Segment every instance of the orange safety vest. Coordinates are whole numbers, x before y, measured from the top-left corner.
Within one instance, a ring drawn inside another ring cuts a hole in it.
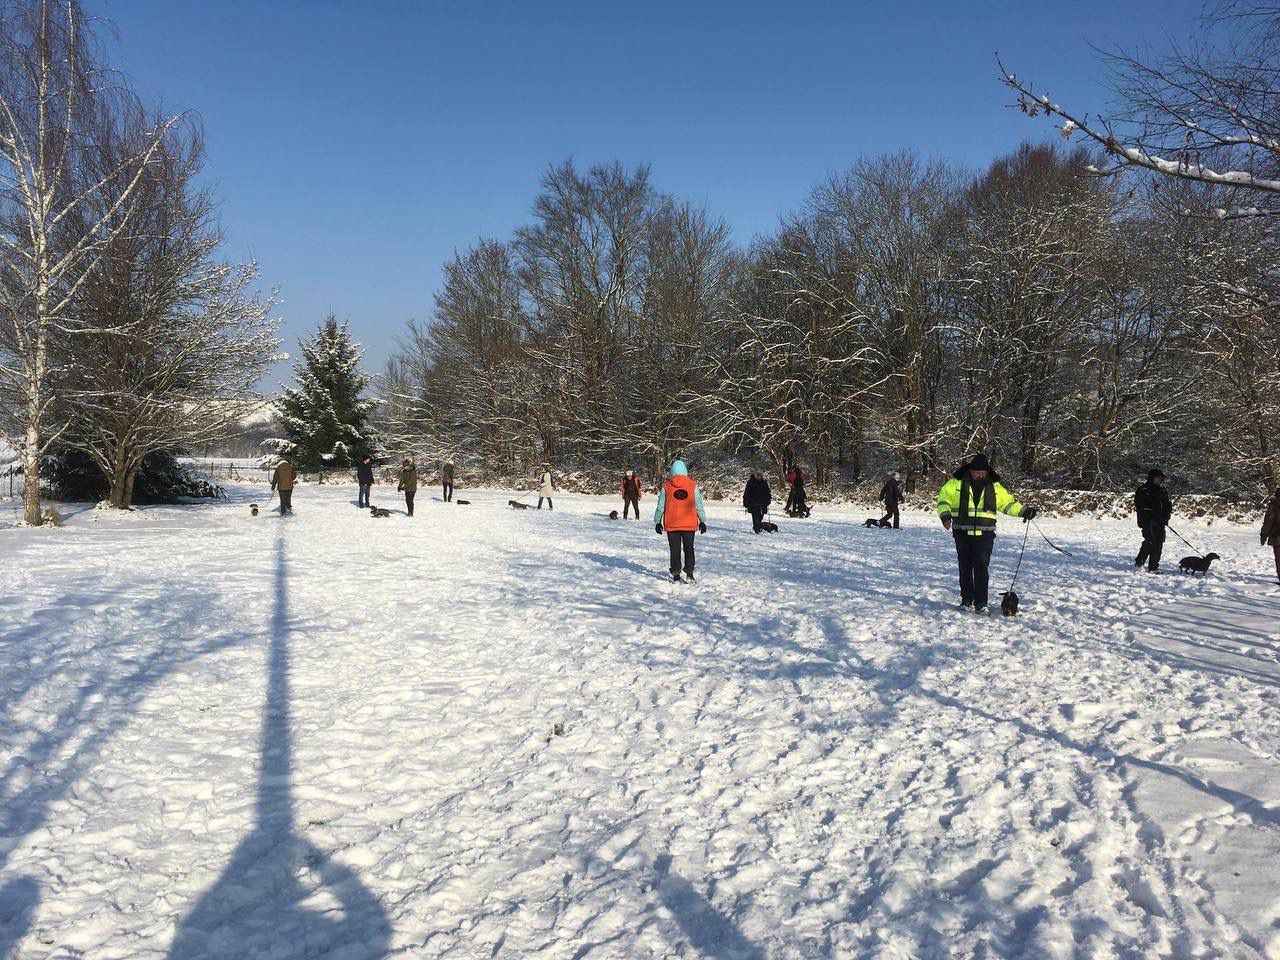
[[[689,476],[677,475],[667,480],[664,485],[665,498],[663,517],[664,528],[668,531],[693,531],[698,529],[699,519],[697,514],[695,493],[696,483]]]

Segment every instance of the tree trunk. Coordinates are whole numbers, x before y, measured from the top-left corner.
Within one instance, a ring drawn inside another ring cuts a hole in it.
[[[30,413],[26,431],[26,442],[23,452],[24,494],[24,518],[26,523],[33,526],[39,526],[42,521],[40,510],[39,481],[39,439],[38,418],[35,413]]]

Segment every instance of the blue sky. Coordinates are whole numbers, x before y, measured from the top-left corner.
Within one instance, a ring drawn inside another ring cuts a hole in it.
[[[996,75],[997,49],[1008,67],[1077,109],[1101,108],[1111,96],[1092,45],[1160,49],[1193,35],[1201,0],[1055,3],[1013,2],[784,3],[744,2],[332,2],[328,0],[86,0],[89,10],[110,20],[118,32],[106,51],[145,99],[199,114],[207,137],[209,179],[217,186],[230,259],[258,258],[265,287],[279,286],[286,350],[334,310],[366,346],[366,365],[377,372],[408,317],[429,318],[443,262],[481,237],[504,238],[525,221],[545,168],[559,161],[649,163],[657,188],[705,206],[728,222],[740,244],[771,229],[824,175],[859,158],[905,148],[978,167],[1049,128],[1018,113]],[[270,390],[289,370],[284,364],[265,386]]]

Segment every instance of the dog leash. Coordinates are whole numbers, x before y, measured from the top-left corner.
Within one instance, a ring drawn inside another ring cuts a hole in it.
[[[1166,523],[1166,528],[1175,534],[1174,535],[1196,553],[1198,557],[1204,558],[1204,554],[1202,553],[1173,528]]]
[[[1034,526],[1039,534],[1052,549],[1069,557],[1075,556],[1067,550],[1057,545],[1046,536],[1036,523],[1034,519],[1029,521],[1029,526]]]
[[[1027,547],[1030,529],[1030,525],[1027,523],[1024,535],[1024,540],[1015,570],[1008,592],[1012,592],[1020,571],[1021,564]]]

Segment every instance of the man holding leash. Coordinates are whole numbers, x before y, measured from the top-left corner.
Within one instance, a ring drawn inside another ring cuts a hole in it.
[[[669,476],[659,492],[655,516],[655,529],[658,534],[667,533],[670,553],[670,573],[674,582],[681,582],[681,555],[683,551],[683,570],[689,582],[694,582],[695,553],[694,548],[694,532],[706,533],[705,510],[701,493],[696,484],[688,475],[686,464],[680,459],[672,463]]]
[[[1036,509],[1019,503],[1003,485],[984,454],[978,454],[961,466],[938,492],[937,511],[944,529],[952,532],[957,550],[961,596],[960,608],[983,614],[988,612],[989,565],[994,543],[997,514],[1001,512],[1029,521],[1036,516]]]
[[[1148,474],[1147,482],[1136,490],[1134,498],[1137,522],[1143,534],[1143,541],[1135,561],[1135,569],[1140,569],[1146,561],[1149,573],[1158,572],[1165,536],[1165,529],[1171,517],[1172,507],[1168,492],[1164,489],[1165,475],[1158,469],[1151,469]]]
[[[271,488],[273,493],[278,491],[280,499],[280,514],[292,513],[291,496],[295,485],[296,475],[292,466],[287,460],[282,459],[274,470],[271,481]]]

